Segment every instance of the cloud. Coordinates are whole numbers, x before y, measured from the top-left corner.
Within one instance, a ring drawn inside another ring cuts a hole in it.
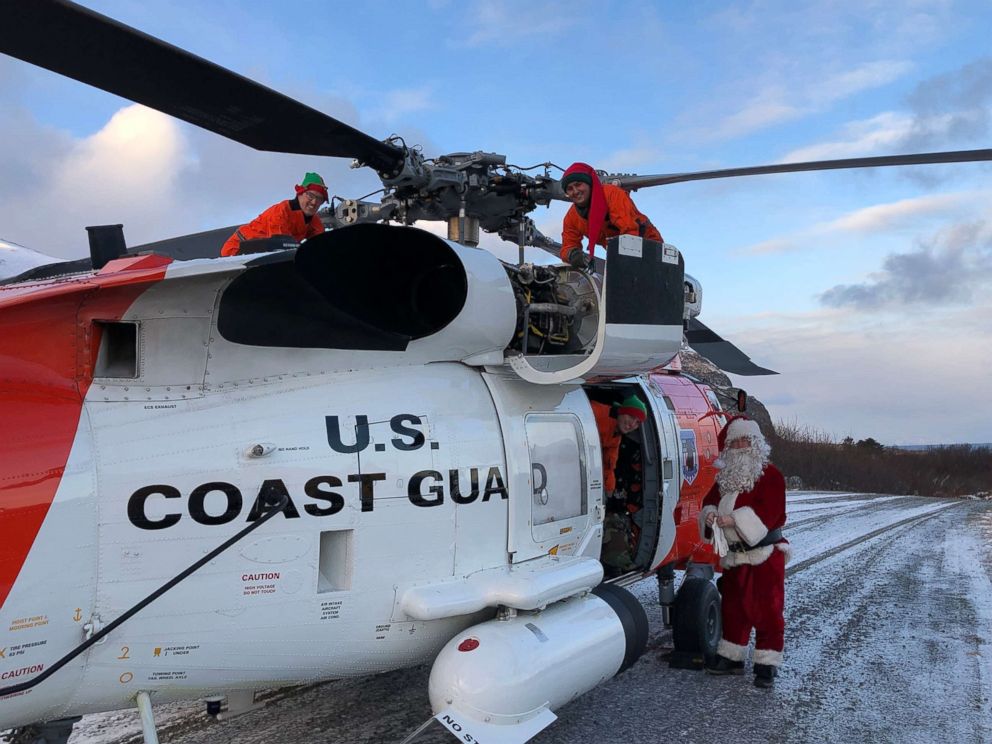
[[[891,230],[922,217],[945,215],[955,211],[966,202],[975,198],[974,194],[952,193],[911,198],[890,203],[863,208],[826,223],[824,227],[826,232],[843,232],[867,234]]]
[[[79,137],[39,124],[15,105],[0,109],[0,162],[4,162],[4,178],[0,180],[0,228],[4,238],[59,257],[72,258],[87,255],[85,225],[123,223],[126,241],[133,245],[246,221],[274,202],[292,196],[292,187],[307,170],[320,171],[334,193],[353,196],[370,192],[380,183],[368,170],[352,171],[347,160],[258,152],[134,103],[117,111],[105,125],[89,136]]]
[[[144,223],[153,228],[165,229],[173,218],[169,213],[174,211],[176,178],[186,163],[184,139],[176,120],[136,104],[119,110],[101,130],[88,138],[76,139],[50,128],[38,126],[30,117],[18,114],[0,121],[0,132],[14,131],[15,142],[5,138],[1,146],[4,162],[13,161],[13,173],[5,170],[5,178],[16,179],[14,187],[0,201],[0,224],[9,238],[60,257],[84,255],[86,248],[84,226],[122,222]]]
[[[630,170],[637,171],[643,171],[646,163],[657,162],[663,155],[663,151],[656,146],[650,145],[635,146],[619,149],[597,159],[596,167],[612,173],[622,173]]]
[[[992,57],[986,57],[966,65],[955,71],[934,77],[919,83],[907,99],[908,106],[913,115],[912,124],[901,145],[908,150],[923,150],[943,147],[953,143],[984,141],[992,130]]]
[[[858,284],[838,285],[821,294],[819,300],[828,307],[866,309],[926,304],[968,304],[979,291],[987,295],[992,288],[992,222],[976,222],[953,225],[912,251],[887,255],[881,271],[871,275],[870,281]]]
[[[878,60],[866,63],[855,68],[830,75],[815,83],[807,93],[810,103],[818,108],[823,107],[865,91],[881,87],[900,78],[908,72],[912,66],[909,62],[901,60]]]
[[[382,121],[388,125],[392,125],[410,114],[435,109],[436,103],[432,87],[428,85],[418,87],[392,90],[385,93],[377,98],[382,101],[380,107],[367,111],[370,119]]]
[[[884,112],[869,119],[848,123],[843,127],[836,140],[808,146],[791,151],[782,158],[780,162],[787,163],[829,159],[855,157],[880,151],[894,150],[901,146],[911,129],[913,121],[909,115],[893,112]]]
[[[829,221],[815,224],[807,229],[744,247],[739,252],[745,254],[772,254],[798,250],[832,237],[856,234],[862,236],[907,229],[920,224],[923,220],[961,214],[964,210],[992,199],[992,193],[985,191],[972,191],[917,197],[859,209]]]
[[[735,327],[732,320],[720,330],[760,363],[781,373],[774,377],[735,377],[734,381],[767,405],[773,419],[809,425],[836,438],[851,435],[858,439],[871,436],[884,443],[971,442],[991,441],[987,411],[964,392],[988,387],[983,378],[992,361],[992,328],[977,329],[972,323],[976,315],[992,315],[992,303],[987,301],[968,308],[922,308],[912,315],[867,313],[850,309],[827,309],[799,316],[767,316],[742,319]]]
[[[883,152],[909,152],[961,147],[975,143],[984,144],[992,130],[992,58],[983,58],[952,72],[930,78],[918,84],[907,100],[907,111],[887,111],[865,120],[850,122],[841,128],[836,138],[791,151],[781,161],[786,162],[852,157]],[[908,177],[932,186],[939,181],[941,172],[933,169],[910,168],[902,170]]]
[[[584,10],[575,3],[562,0],[535,3],[524,0],[478,0],[469,7],[465,27],[475,29],[467,38],[458,40],[458,45],[467,47],[516,45],[522,40],[537,36],[547,42],[559,37],[571,27],[577,24],[584,14]]]
[[[737,138],[824,111],[837,102],[863,92],[884,86],[905,75],[911,68],[910,63],[900,60],[876,60],[830,74],[824,74],[819,68],[808,66],[776,75],[773,79],[760,82],[758,89],[744,83],[750,98],[735,112],[723,117],[720,124],[708,131],[708,138],[716,140]]]
[[[743,108],[723,119],[720,125],[709,132],[711,139],[734,139],[788,121],[800,118],[804,113],[801,107],[779,100],[779,94],[766,92],[758,96],[759,100],[748,104]]]

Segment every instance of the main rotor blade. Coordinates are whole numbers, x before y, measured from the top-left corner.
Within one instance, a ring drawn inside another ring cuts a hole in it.
[[[402,159],[401,150],[376,139],[329,116],[240,75],[105,16],[63,0],[0,0],[0,16],[4,21],[0,35],[1,52],[147,106],[256,149],[266,151],[355,158],[383,173],[393,171]]]
[[[829,160],[790,163],[674,174],[615,176],[606,176],[603,180],[633,191],[642,188],[683,182],[744,176],[794,172],[930,164],[987,161],[992,160],[992,149],[969,150]]]

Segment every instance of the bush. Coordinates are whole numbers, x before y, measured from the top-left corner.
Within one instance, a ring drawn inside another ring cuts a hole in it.
[[[779,422],[771,440],[773,461],[786,476],[800,478],[806,488],[894,494],[906,494],[930,496],[960,496],[992,491],[992,449],[963,445],[933,447],[923,450],[906,450],[884,446],[872,438],[855,441],[850,436],[836,443],[827,435],[806,426]]]

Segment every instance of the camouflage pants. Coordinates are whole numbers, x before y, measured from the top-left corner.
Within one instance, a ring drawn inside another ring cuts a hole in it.
[[[608,513],[604,521],[603,542],[601,556],[601,561],[606,568],[621,572],[632,570],[635,567],[630,554],[628,517],[624,514],[614,513]]]

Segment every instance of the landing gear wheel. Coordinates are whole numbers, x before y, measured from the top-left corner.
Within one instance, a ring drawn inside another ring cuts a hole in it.
[[[672,654],[670,665],[677,668],[702,669],[707,658],[715,655],[722,634],[721,601],[720,593],[711,580],[691,576],[684,581],[675,599],[672,616],[674,650]]]

